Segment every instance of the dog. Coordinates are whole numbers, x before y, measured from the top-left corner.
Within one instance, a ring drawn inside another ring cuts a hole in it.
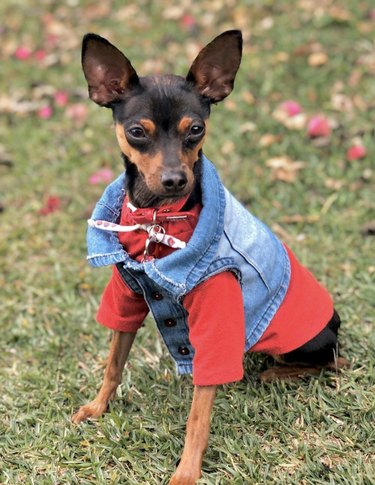
[[[94,400],[80,408],[72,418],[74,423],[97,417],[105,412],[121,381],[122,372],[136,334],[148,312],[152,313],[163,339],[176,363],[178,373],[193,373],[194,394],[186,429],[185,443],[180,461],[170,480],[169,485],[192,485],[200,478],[202,461],[208,442],[211,413],[218,385],[243,379],[243,352],[262,352],[289,366],[271,368],[261,376],[262,380],[319,372],[324,367],[340,367],[346,364],[337,354],[337,338],[340,320],[329,294],[299,262],[289,248],[279,241],[270,229],[244,208],[223,185],[213,165],[204,155],[202,150],[212,105],[220,102],[231,93],[242,56],[242,33],[237,30],[229,30],[218,36],[199,52],[186,77],[170,75],[140,77],[124,54],[104,38],[91,33],[84,36],[82,48],[82,65],[91,100],[112,110],[116,135],[125,165],[125,172],[108,186],[94,210],[88,229],[89,262],[94,266],[113,265],[112,276],[104,292],[97,316],[98,322],[114,330],[102,387]]]

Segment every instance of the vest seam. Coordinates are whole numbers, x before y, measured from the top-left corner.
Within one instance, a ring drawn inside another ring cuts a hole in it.
[[[238,247],[234,245],[231,239],[228,234],[228,233],[224,226],[224,231],[223,231],[229,243],[233,250],[234,251],[238,253],[247,263],[253,267],[260,277],[263,283],[266,287],[269,293],[271,293],[271,289],[269,286],[263,273],[254,262],[250,259],[248,257],[245,252],[241,251]]]
[[[120,251],[117,251],[109,253],[99,253],[91,255],[86,256],[87,261],[88,260],[96,258],[106,257],[124,253],[124,251],[122,250],[118,250]],[[115,263],[110,263],[113,264],[117,264]]]
[[[249,348],[257,342],[261,337],[271,322],[284,297],[289,286],[290,280],[290,263],[284,246],[283,246],[285,262],[284,267],[283,276],[279,285],[277,289],[274,294],[273,298],[271,299],[269,304],[256,323],[253,330],[250,334],[248,338],[246,338],[246,346],[248,345],[252,337],[258,328],[261,323],[266,320],[267,324],[260,335],[256,342],[249,347]],[[270,318],[266,318],[267,313],[269,312],[272,307],[276,307],[274,313]],[[284,296],[280,297],[280,291],[285,288]],[[286,282],[285,279],[287,274],[289,274],[289,278]]]

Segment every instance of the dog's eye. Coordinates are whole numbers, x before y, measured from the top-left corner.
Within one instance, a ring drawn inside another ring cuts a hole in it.
[[[132,138],[139,139],[145,138],[146,136],[145,132],[143,128],[139,126],[134,126],[136,127],[131,127],[131,128],[127,130],[127,132]]]
[[[204,126],[200,125],[192,125],[188,133],[188,139],[190,139],[192,140],[200,138],[200,137],[204,132]]]

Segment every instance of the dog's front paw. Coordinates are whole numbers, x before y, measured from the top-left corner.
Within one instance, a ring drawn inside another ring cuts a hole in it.
[[[90,418],[94,419],[100,417],[106,410],[109,403],[94,400],[89,403],[81,407],[80,408],[77,413],[74,414],[71,419],[74,424],[78,424],[85,420]]]
[[[190,470],[186,472],[177,470],[175,474],[172,477],[168,485],[195,485],[201,476],[201,475],[200,471],[195,472]]]

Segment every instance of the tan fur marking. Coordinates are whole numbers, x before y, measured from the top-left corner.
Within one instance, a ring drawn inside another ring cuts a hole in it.
[[[189,150],[184,153],[181,153],[180,158],[182,163],[186,165],[190,170],[192,170],[195,162],[196,162],[198,158],[198,154],[203,145],[205,140],[205,135],[201,140],[193,149]]]
[[[163,168],[163,157],[161,152],[158,152],[152,156],[146,153],[141,153],[129,144],[125,135],[123,126],[119,124],[116,124],[115,129],[118,142],[123,153],[128,157],[131,162],[135,164],[140,172],[144,175],[146,183],[150,190],[154,191],[155,193],[159,193],[163,191],[163,187],[161,187],[161,175]]]
[[[187,132],[193,121],[193,119],[189,117],[183,117],[180,121],[177,128],[178,132],[183,135]]]
[[[148,134],[152,136],[153,135],[155,134],[156,130],[156,126],[154,122],[152,120],[148,119],[140,119],[140,122],[143,127]]]

